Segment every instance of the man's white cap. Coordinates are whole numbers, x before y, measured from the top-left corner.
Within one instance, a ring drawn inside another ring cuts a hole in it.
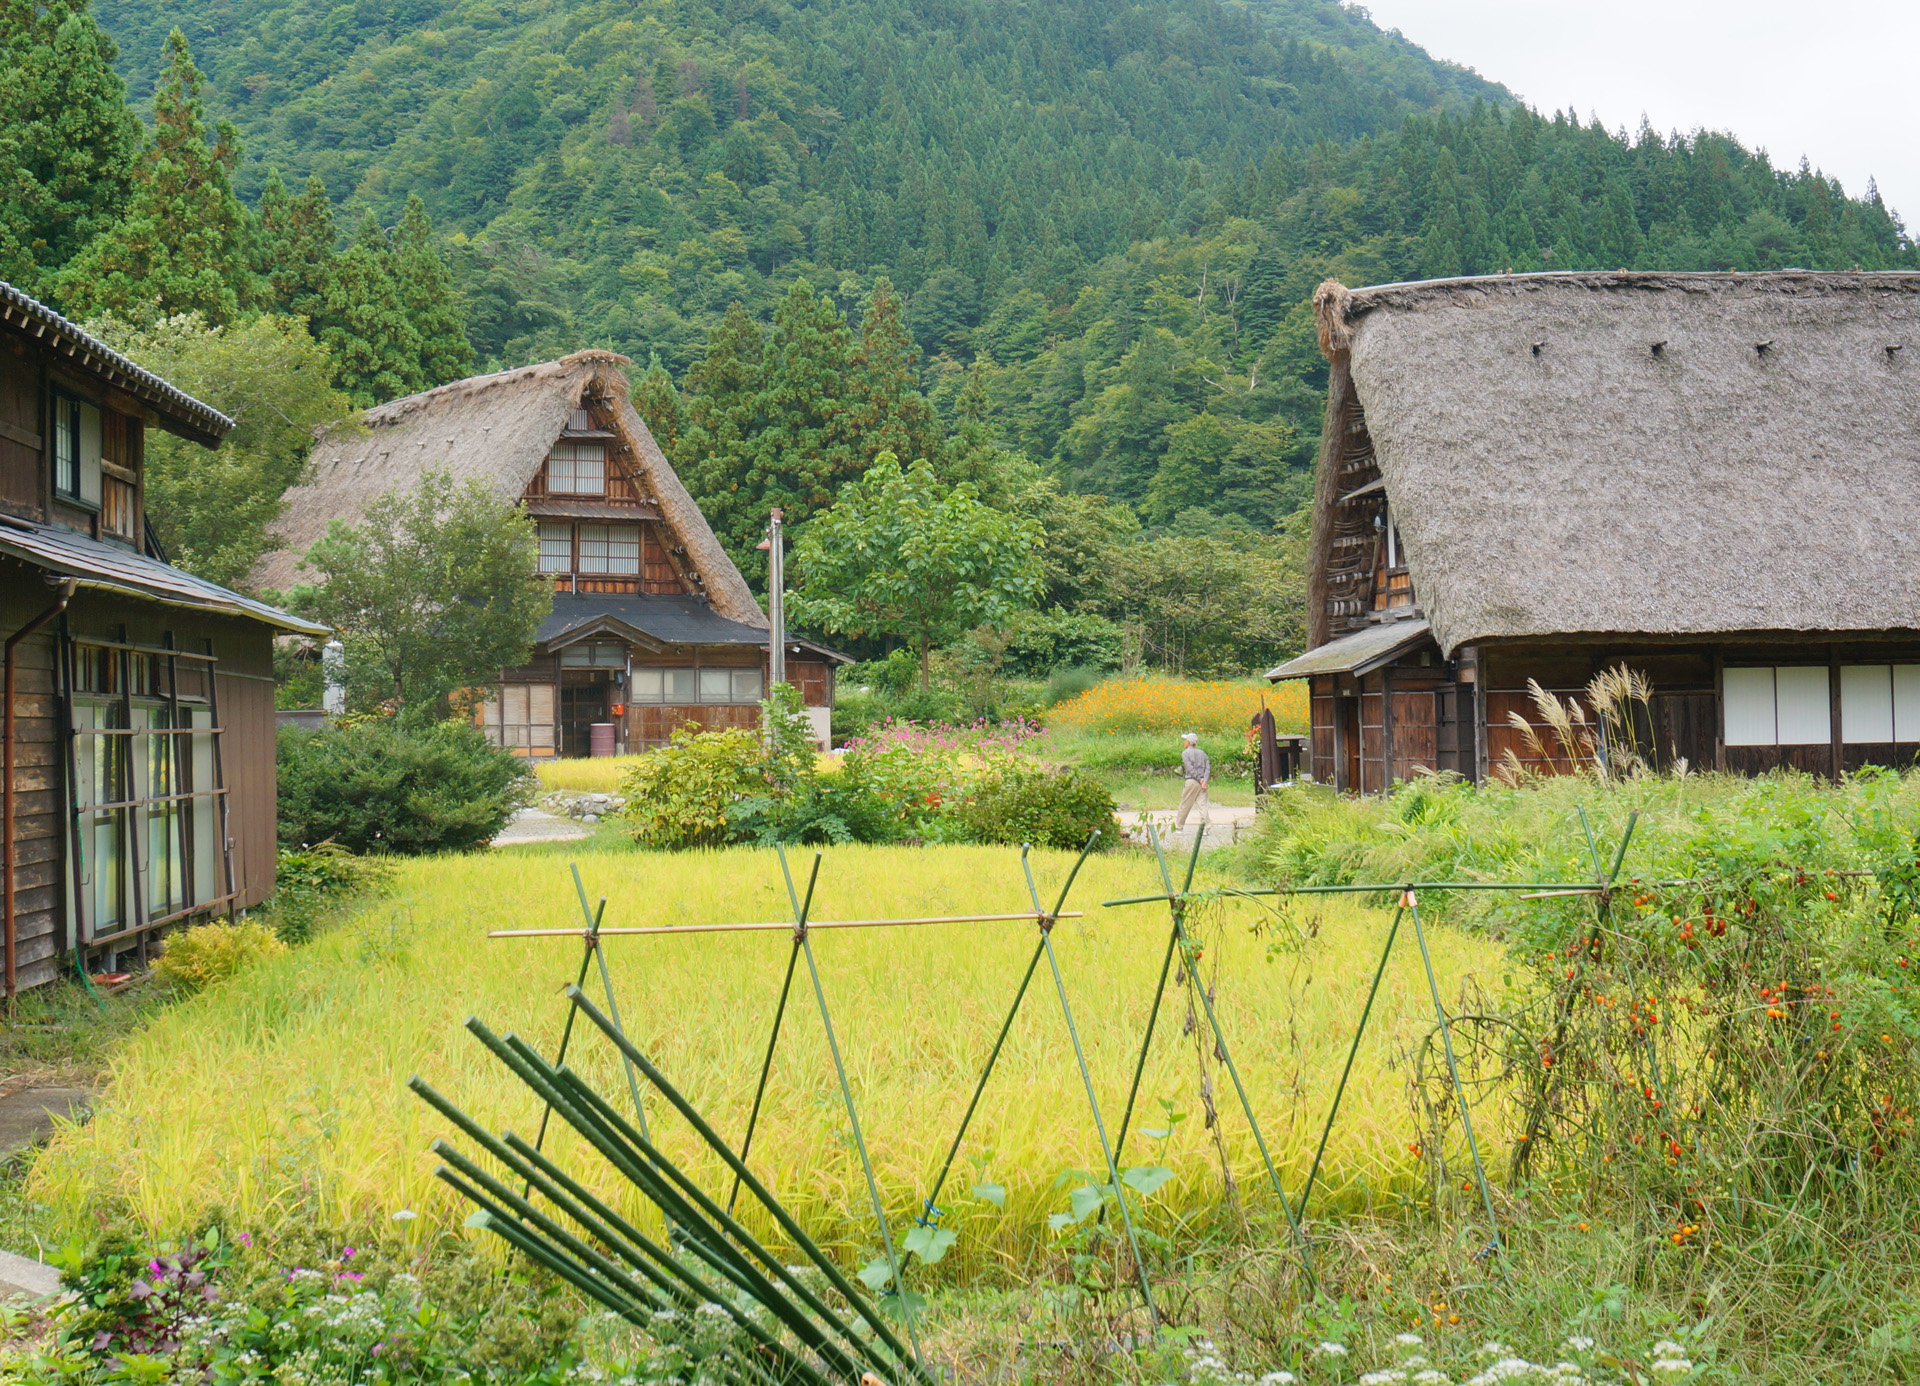
[[[1191,732],[1182,733],[1183,740],[1192,743],[1197,743],[1198,739],[1197,733]]]

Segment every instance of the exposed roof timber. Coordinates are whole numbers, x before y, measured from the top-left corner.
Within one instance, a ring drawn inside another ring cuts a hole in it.
[[[36,340],[46,340],[50,331],[56,348],[94,374],[153,407],[164,429],[208,446],[217,446],[234,426],[233,420],[105,345],[83,329],[5,281],[0,281],[0,322],[30,330]]]

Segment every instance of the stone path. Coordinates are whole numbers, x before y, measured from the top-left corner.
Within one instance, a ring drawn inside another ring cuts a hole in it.
[[[1176,830],[1173,824],[1174,810],[1122,810],[1115,815],[1128,842],[1148,846],[1146,825],[1150,822],[1157,833],[1163,849],[1173,852],[1189,852],[1202,823],[1202,815],[1196,812],[1184,830]],[[1213,805],[1205,816],[1206,827],[1202,850],[1209,851],[1235,844],[1254,823],[1256,811],[1253,806],[1229,806]]]
[[[0,1160],[4,1160],[46,1139],[52,1132],[55,1118],[71,1118],[86,1115],[97,1095],[86,1089],[55,1087],[25,1088],[0,1097]],[[0,1250],[0,1300],[23,1296],[37,1300],[60,1293],[59,1272],[34,1259]]]
[[[591,835],[590,830],[577,821],[533,808],[526,808],[516,812],[502,832],[492,840],[492,845],[499,846],[584,839]]]
[[[54,1087],[39,1087],[20,1090],[0,1098],[0,1161],[38,1143],[51,1134],[55,1117],[69,1118],[90,1108],[96,1094],[85,1089]]]

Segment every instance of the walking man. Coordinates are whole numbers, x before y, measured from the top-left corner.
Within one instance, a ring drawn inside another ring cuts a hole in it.
[[[1208,786],[1211,771],[1210,760],[1206,753],[1198,747],[1198,734],[1190,732],[1183,734],[1182,766],[1184,775],[1184,784],[1175,820],[1176,830],[1184,829],[1189,816],[1196,806],[1200,808],[1203,823],[1208,821]]]

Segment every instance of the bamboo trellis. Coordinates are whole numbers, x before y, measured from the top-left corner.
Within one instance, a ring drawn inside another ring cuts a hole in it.
[[[1193,885],[1206,830],[1197,832],[1178,890],[1157,832],[1148,831],[1164,892],[1102,902],[1107,909],[1165,902],[1170,919],[1166,948],[1119,1125],[1110,1139],[1052,937],[1057,922],[1085,916],[1064,906],[1099,833],[1088,839],[1050,910],[1044,905],[1025,847],[1019,856],[1031,910],[916,918],[810,919],[822,856],[816,852],[803,895],[781,850],[778,855],[792,915],[790,921],[606,927],[606,899],[591,907],[577,865],[571,869],[583,920],[580,929],[498,930],[490,938],[579,937],[584,950],[557,1053],[549,1062],[517,1037],[498,1038],[476,1018],[468,1027],[544,1104],[535,1141],[492,1137],[417,1077],[412,1087],[468,1137],[524,1181],[517,1194],[445,1142],[436,1142],[441,1178],[478,1206],[483,1224],[623,1317],[656,1330],[680,1311],[703,1303],[734,1321],[756,1350],[709,1363],[740,1383],[856,1386],[865,1375],[932,1386],[921,1353],[917,1315],[903,1276],[913,1252],[896,1247],[847,1075],[811,934],[822,929],[915,927],[938,923],[1032,923],[1034,947],[916,1223],[932,1229],[943,1215],[939,1199],[1043,958],[1048,965],[1109,1182],[1106,1187],[1120,1216],[1142,1309],[1153,1328],[1160,1321],[1120,1164],[1171,973],[1197,977],[1198,951],[1188,921],[1195,902],[1223,897],[1281,897],[1333,893],[1389,895],[1396,909],[1298,1200],[1288,1197],[1207,987],[1195,986],[1218,1057],[1231,1081],[1309,1286],[1316,1284],[1306,1211],[1402,922],[1411,922],[1487,1227],[1483,1258],[1502,1251],[1497,1217],[1418,903],[1424,891],[1518,891],[1522,897],[1592,896],[1603,917],[1638,820],[1631,817],[1609,871],[1581,810],[1596,874],[1588,881],[1532,882],[1422,881],[1195,891]],[[625,1032],[605,951],[608,937],[786,931],[791,943],[746,1127],[737,1147],[723,1139]],[[860,1161],[892,1295],[898,1296],[906,1343],[753,1175],[748,1162],[801,959],[824,1029],[851,1140]],[[543,1153],[549,1123],[555,1112],[662,1211],[673,1249],[660,1247],[586,1191]],[[671,1164],[651,1139],[641,1080],[696,1130],[732,1177],[724,1204]],[[620,1053],[633,1122],[565,1065],[580,1015]],[[760,1205],[849,1307],[851,1315],[830,1307],[759,1243],[733,1215],[743,1189]],[[737,1294],[764,1306],[789,1336],[780,1337],[738,1310]],[[587,1235],[585,1241],[532,1201],[535,1193]],[[596,964],[606,1010],[582,990]],[[1520,1147],[1537,1138],[1543,1113],[1536,1103]]]

